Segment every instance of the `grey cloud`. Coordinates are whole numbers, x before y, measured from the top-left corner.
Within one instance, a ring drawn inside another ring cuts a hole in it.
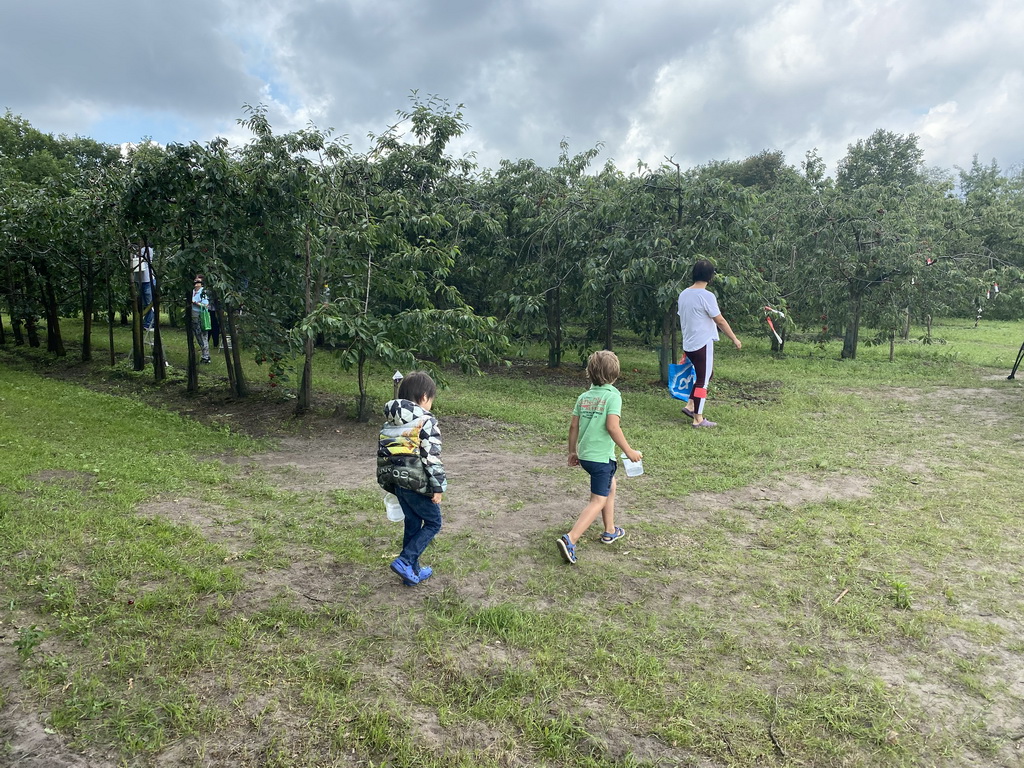
[[[57,101],[82,101],[110,109],[123,108],[173,111],[196,116],[220,115],[227,105],[234,103],[236,112],[244,100],[259,96],[260,80],[246,73],[237,46],[220,32],[226,22],[220,5],[202,0],[183,0],[174,3],[117,1],[97,3],[61,2],[3,3],[3,29],[0,33],[0,70],[18,75],[5,78],[1,97],[7,107],[20,107],[30,121],[35,107]]]
[[[9,106],[34,123],[71,100],[84,105],[79,131],[88,135],[89,123],[111,113],[160,112],[208,133],[187,137],[204,141],[233,123],[243,104],[269,99],[274,128],[293,129],[310,121],[348,135],[357,146],[367,131],[383,131],[414,90],[464,104],[471,130],[458,147],[478,150],[491,168],[502,158],[530,157],[546,165],[556,162],[562,137],[574,153],[603,141],[606,154],[629,169],[638,157],[657,164],[667,153],[688,164],[745,157],[765,149],[783,149],[794,164],[816,145],[832,168],[848,144],[880,127],[903,133],[919,131],[931,165],[969,164],[964,148],[1009,163],[1017,161],[1016,136],[1006,127],[1019,125],[1024,84],[1017,47],[1024,30],[1024,10],[1003,1],[906,0],[900,3],[843,3],[838,0],[692,0],[351,0],[185,0],[179,3],[118,0],[17,2],[0,0],[0,65],[8,75],[0,86],[0,107]]]
[[[727,7],[718,11],[720,19],[669,4],[657,17],[633,14],[621,3],[577,4],[572,12],[560,11],[557,4],[532,6],[518,2],[419,4],[386,2],[375,4],[371,16],[354,4],[306,7],[288,17],[284,31],[290,49],[310,52],[295,62],[291,76],[314,94],[331,96],[335,113],[340,116],[357,105],[374,110],[383,122],[405,104],[410,90],[436,94],[467,105],[475,130],[486,133],[489,143],[502,145],[508,157],[543,155],[549,163],[557,156],[559,140],[568,136],[575,150],[601,142],[613,142],[645,95],[665,58],[696,44],[707,31],[725,22]]]

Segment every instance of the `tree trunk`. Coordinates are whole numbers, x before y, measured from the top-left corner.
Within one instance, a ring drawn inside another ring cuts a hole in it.
[[[841,354],[841,359],[855,359],[856,355],[859,337],[859,326],[861,311],[861,303],[862,299],[860,295],[851,296],[849,314],[849,318],[846,327],[843,346]]]
[[[295,410],[295,415],[300,416],[308,412],[312,406],[313,395],[312,394],[312,364],[314,343],[314,339],[307,337],[304,342],[304,364],[302,372]]]
[[[129,268],[129,279],[131,300],[133,371],[143,371],[146,365],[139,290],[130,265]]]
[[[82,301],[82,318],[83,322],[81,352],[81,362],[88,362],[92,359],[91,346],[92,327],[95,319],[94,296],[95,273],[93,267],[93,260],[90,255],[84,254],[85,260],[79,272],[79,280],[80,294]]]
[[[154,368],[154,377],[155,381],[160,382],[166,380],[166,370],[167,366],[163,349],[161,332],[159,324],[155,324],[152,330],[153,338],[152,361]]]
[[[25,343],[21,339],[21,328],[23,323],[24,327],[25,340],[31,348],[36,348],[40,346],[37,328],[34,315],[29,306],[28,299],[29,288],[31,281],[27,263],[22,262],[23,270],[22,282],[13,284],[11,315],[16,341],[19,345]]]
[[[908,341],[911,327],[911,314],[909,306],[905,310],[904,324],[901,336],[904,341]]]
[[[889,362],[894,362],[894,352],[895,332],[891,331],[889,335]]]
[[[83,298],[83,320],[82,341],[81,358],[82,362],[88,362],[92,360],[91,347],[91,341],[94,312],[94,281],[88,278],[85,282]]]
[[[186,390],[188,394],[194,394],[198,393],[198,369],[195,346],[196,342],[195,335],[191,318],[191,295],[190,293],[186,303],[186,320],[185,324],[187,337],[188,358],[187,367],[187,385]]]
[[[59,357],[66,357],[66,350],[63,343],[59,321],[59,308],[49,266],[42,258],[38,263],[37,268],[40,275],[43,279],[42,292],[43,303],[47,326],[47,350]]]
[[[166,366],[162,343],[160,324],[160,291],[153,270],[152,264],[150,261],[150,272],[152,284],[153,320],[152,330],[153,334],[153,361],[155,382],[163,382],[166,378]]]
[[[610,284],[606,289],[605,302],[604,344],[604,349],[611,351],[613,350],[613,324],[614,302],[614,293],[613,288]]]
[[[233,351],[233,344],[227,343],[227,333],[220,333],[221,349],[222,347],[229,383],[229,387],[232,392],[237,392],[236,379],[236,372],[234,364]],[[218,323],[220,328],[227,328],[227,323],[226,318],[228,311],[224,306],[222,300],[215,295],[213,298],[215,306],[214,312],[218,317]]]
[[[314,351],[314,338],[307,333],[304,343],[304,363],[295,410],[297,416],[308,412],[312,405],[312,362]],[[304,304],[305,314],[307,319],[312,312],[313,304],[311,265],[310,234],[307,226],[305,242],[304,277]]]
[[[15,315],[13,311],[12,292],[10,274],[11,272],[9,262],[6,266],[6,279],[4,279],[4,284],[6,288],[5,292],[8,300],[9,314],[13,322]],[[2,317],[0,317],[0,344],[6,344],[6,332],[2,321]]]
[[[229,307],[226,313],[226,318],[230,341],[230,353],[232,357],[235,375],[234,388],[234,395],[239,398],[243,398],[249,396],[249,391],[247,383],[245,379],[240,357],[240,342],[236,322],[236,311],[230,311]],[[224,344],[228,344],[227,339]]]
[[[109,363],[112,368],[116,362],[114,340],[114,328],[116,316],[115,310],[113,304],[113,298],[110,275],[108,273],[107,280],[107,307]]]
[[[555,287],[549,295],[547,303],[547,332],[549,349],[548,368],[559,368],[562,357],[562,336],[560,302],[560,288]]]
[[[364,351],[361,348],[358,355],[358,361],[357,370],[358,378],[359,398],[357,412],[358,421],[365,422],[369,421],[368,400],[368,394],[366,389],[365,374],[366,356]]]
[[[661,338],[661,345],[659,357],[659,374],[661,382],[667,384],[668,380],[668,365],[676,360],[674,323],[672,322],[673,314],[670,308],[665,313],[662,319]]]
[[[34,315],[30,312],[25,315],[25,328],[29,346],[33,348],[38,348],[41,346],[38,333],[38,327]]]

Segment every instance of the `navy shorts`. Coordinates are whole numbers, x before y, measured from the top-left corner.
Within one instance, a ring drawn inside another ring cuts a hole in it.
[[[610,460],[606,462],[597,462],[580,460],[580,464],[586,472],[590,475],[591,485],[591,493],[595,495],[606,497],[610,495],[612,480],[617,468],[617,462]]]

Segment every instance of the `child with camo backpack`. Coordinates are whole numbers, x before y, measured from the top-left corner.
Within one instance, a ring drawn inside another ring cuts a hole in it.
[[[377,460],[377,483],[386,491],[396,495],[404,513],[404,534],[401,554],[391,563],[390,567],[409,587],[422,582],[432,576],[432,568],[419,564],[419,558],[442,527],[440,503],[446,487],[446,478],[441,458],[441,437],[436,417],[430,412],[436,393],[436,385],[428,374],[417,371],[406,376],[400,384],[397,398],[388,402],[384,408],[385,422],[380,433]]]

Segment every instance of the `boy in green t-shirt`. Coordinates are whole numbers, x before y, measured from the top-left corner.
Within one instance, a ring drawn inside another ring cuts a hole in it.
[[[631,448],[620,427],[621,395],[613,385],[619,376],[620,366],[617,356],[612,351],[604,350],[593,353],[588,359],[587,374],[592,386],[579,397],[574,408],[569,432],[568,461],[569,467],[580,466],[590,475],[591,499],[579,515],[572,529],[556,541],[564,559],[571,564],[576,564],[575,544],[600,514],[605,528],[600,541],[610,544],[625,536],[625,530],[614,525],[614,506],[616,486],[614,475],[617,468],[615,446],[619,447],[631,461],[639,461],[643,455]]]

